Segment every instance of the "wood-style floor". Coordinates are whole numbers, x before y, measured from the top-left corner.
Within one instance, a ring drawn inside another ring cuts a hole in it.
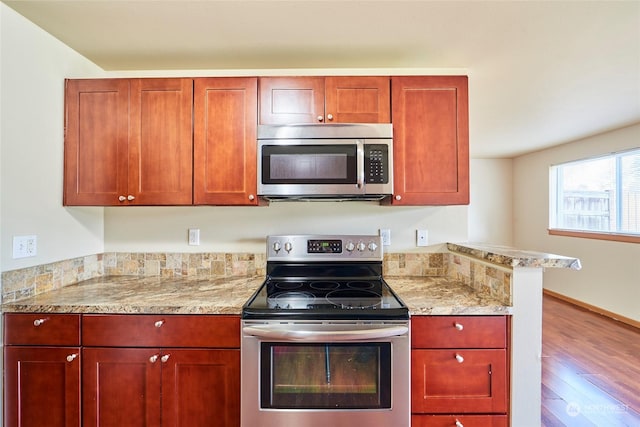
[[[639,330],[547,295],[543,299],[542,378],[542,427],[594,427],[640,426],[640,334]]]

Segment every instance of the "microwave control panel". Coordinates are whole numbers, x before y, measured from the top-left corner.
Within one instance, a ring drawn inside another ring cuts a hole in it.
[[[388,165],[388,145],[382,144],[364,144],[365,168],[365,182],[373,184],[385,184],[389,182]]]

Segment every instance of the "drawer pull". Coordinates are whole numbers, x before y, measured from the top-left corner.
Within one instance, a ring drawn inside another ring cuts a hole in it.
[[[158,328],[162,327],[165,322],[164,320],[159,320],[155,322],[154,326],[157,328]]]
[[[455,322],[457,323],[454,323],[455,328],[459,331],[461,331],[465,328],[464,327],[462,324]]]
[[[462,423],[458,420],[456,418],[455,426],[458,427],[464,427],[463,423]]]
[[[159,356],[157,355],[152,355],[149,359],[150,362],[152,363],[156,363],[156,360],[157,362]]]
[[[457,354],[456,353],[455,358],[458,362],[458,363],[462,363],[464,362],[464,358],[459,354]]]
[[[161,357],[161,361],[162,363],[166,363],[169,359],[170,358],[170,354],[166,354]]]
[[[66,357],[67,362],[71,362],[77,358],[78,354],[76,353],[72,354],[71,354]]]
[[[37,327],[43,324],[47,319],[45,318],[40,318],[42,319],[38,319],[34,320],[33,325]]]

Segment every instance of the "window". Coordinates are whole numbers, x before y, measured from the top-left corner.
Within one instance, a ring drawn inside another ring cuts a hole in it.
[[[550,233],[555,234],[575,235],[570,232],[589,233],[588,237],[640,242],[640,149],[635,149],[605,156],[555,165],[550,168]],[[624,236],[631,236],[632,239],[616,238],[617,235]],[[604,235],[614,236],[613,238]]]

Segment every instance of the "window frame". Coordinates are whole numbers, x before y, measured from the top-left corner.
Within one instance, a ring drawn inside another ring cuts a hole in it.
[[[640,243],[640,234],[620,232],[616,231],[600,231],[590,230],[568,229],[551,226],[557,222],[558,186],[558,175],[557,171],[559,167],[570,164],[595,160],[611,158],[616,159],[616,180],[615,191],[620,193],[620,181],[621,175],[619,170],[620,164],[620,160],[624,155],[632,153],[640,153],[640,147],[634,148],[581,159],[554,164],[549,167],[549,192],[548,223],[548,235],[593,239],[629,243]]]

